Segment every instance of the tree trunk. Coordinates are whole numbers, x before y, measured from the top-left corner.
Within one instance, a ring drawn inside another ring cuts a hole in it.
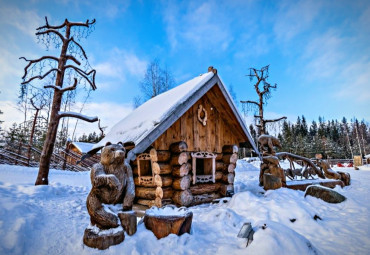
[[[168,175],[168,176],[155,175],[154,179],[154,183],[156,186],[163,187],[167,187],[172,185],[173,181],[173,180],[172,176]]]
[[[38,175],[36,180],[35,185],[48,185],[48,177],[50,165],[51,158],[52,156],[55,143],[58,129],[59,122],[59,118],[58,113],[60,110],[62,98],[62,93],[55,91],[54,94],[52,109],[50,117],[50,120],[46,137],[41,154],[40,159],[40,163]]]
[[[33,140],[35,129],[36,124],[39,111],[39,109],[36,109],[36,110],[33,122],[31,131],[29,144],[27,152],[27,162],[28,166],[30,166],[31,150],[33,144]]]
[[[58,91],[54,89],[53,103],[50,117],[50,121],[48,127],[48,131],[45,140],[40,158],[40,163],[38,175],[36,180],[35,185],[48,185],[48,177],[51,159],[55,143],[59,122],[59,113],[61,106],[63,92]],[[65,35],[65,40],[62,45],[61,52],[58,63],[58,69],[61,72],[57,72],[55,83],[56,86],[62,88],[64,79],[65,67],[67,60],[66,55],[68,47],[70,36],[70,27],[67,25]]]

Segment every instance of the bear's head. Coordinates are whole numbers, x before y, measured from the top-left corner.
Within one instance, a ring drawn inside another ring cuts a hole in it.
[[[112,144],[109,142],[103,147],[101,155],[101,163],[104,165],[112,165],[110,164],[118,165],[123,163],[125,158],[125,154],[126,150],[125,149],[122,145],[121,143],[116,144]]]

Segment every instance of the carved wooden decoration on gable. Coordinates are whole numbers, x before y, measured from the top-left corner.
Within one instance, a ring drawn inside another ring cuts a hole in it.
[[[211,182],[215,183],[215,174],[216,168],[215,163],[217,155],[213,153],[208,152],[204,151],[200,151],[200,152],[191,153],[192,159],[193,182],[193,184],[200,183],[204,183]],[[203,161],[199,163],[204,164],[202,165],[198,164],[198,168],[197,165],[197,159]],[[203,173],[201,174],[197,174],[197,170],[198,170],[201,169]],[[211,164],[207,164],[206,160],[209,160]],[[206,165],[208,165],[208,170],[206,169]]]
[[[203,126],[206,126],[207,118],[207,112],[205,108],[200,104],[198,110],[198,120],[201,122]],[[202,114],[203,112],[203,116],[202,118]]]

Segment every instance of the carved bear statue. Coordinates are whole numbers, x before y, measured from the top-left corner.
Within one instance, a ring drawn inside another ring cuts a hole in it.
[[[135,193],[131,167],[124,161],[125,157],[125,148],[120,144],[114,144],[108,143],[102,148],[101,161],[92,167],[90,176],[91,178],[92,188],[87,198],[87,208],[90,215],[91,223],[102,229],[114,228],[119,226],[120,222],[118,216],[104,209],[103,204],[123,204],[123,210],[131,210]]]
[[[258,143],[260,144],[260,148],[261,152],[263,152],[264,155],[275,155],[275,153],[274,146],[275,146],[281,149],[282,148],[279,140],[276,138],[270,135],[260,135],[258,138]]]

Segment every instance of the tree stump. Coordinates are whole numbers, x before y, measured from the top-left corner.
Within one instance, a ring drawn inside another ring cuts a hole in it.
[[[119,243],[123,242],[125,237],[124,232],[121,226],[118,227],[114,229],[104,230],[100,230],[99,228],[95,227],[89,227],[85,229],[83,240],[84,244],[92,248],[96,248],[102,250],[104,250],[108,248],[113,245],[119,244]]]
[[[158,208],[154,207],[146,211],[144,218],[144,224],[147,229],[152,231],[157,238],[160,239],[167,236],[171,234],[181,235],[185,233],[190,233],[192,221],[193,213],[184,208],[177,208],[174,206],[166,206],[162,208]]]
[[[267,173],[266,172],[263,176],[263,181],[264,189],[267,190],[271,190],[278,189],[282,187],[282,182],[280,178],[274,175]]]
[[[122,227],[129,236],[131,236],[136,233],[137,229],[137,218],[134,211],[129,211],[127,212],[122,212],[118,213],[118,217],[120,218]]]

